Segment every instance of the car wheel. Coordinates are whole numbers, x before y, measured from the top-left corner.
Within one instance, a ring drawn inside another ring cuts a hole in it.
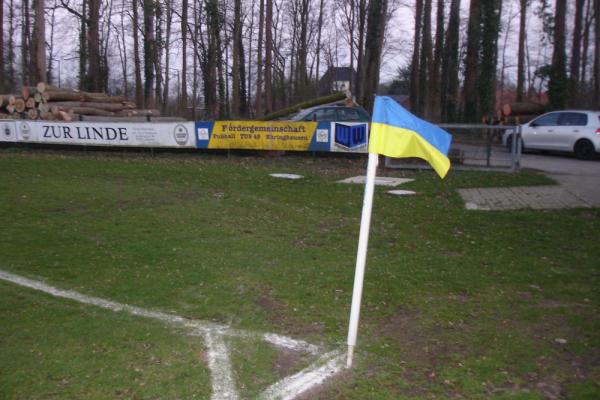
[[[574,149],[574,153],[578,159],[587,160],[592,159],[595,155],[595,149],[592,143],[588,140],[582,139],[575,143]]]

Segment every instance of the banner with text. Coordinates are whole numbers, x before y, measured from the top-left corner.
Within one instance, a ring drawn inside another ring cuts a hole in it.
[[[194,122],[169,123],[151,122],[146,123],[110,122],[73,122],[37,121],[16,121],[16,141],[23,142],[65,144],[97,146],[123,146],[191,148],[196,147],[193,132]]]
[[[325,151],[366,152],[368,136],[368,123],[351,123],[345,124],[326,122],[268,121],[201,121],[196,123],[196,140],[198,148],[207,149],[243,149],[266,150],[305,151]]]

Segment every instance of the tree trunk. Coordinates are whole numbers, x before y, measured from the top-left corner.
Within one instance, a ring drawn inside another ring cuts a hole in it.
[[[478,67],[479,69],[479,57],[481,37],[481,7],[480,0],[471,0],[469,12],[469,18],[467,34],[467,45],[465,62],[464,83],[464,92],[463,96],[464,102],[464,108],[463,112],[464,120],[470,122],[476,122],[478,117],[477,98],[477,82],[479,78]]]
[[[170,66],[170,54],[171,32],[171,28],[173,13],[173,9],[171,0],[166,0],[165,4],[166,16],[166,30],[165,53],[165,78],[163,92],[162,114],[166,115],[169,101],[169,88]]]
[[[5,63],[4,54],[4,4],[3,0],[0,0],[0,91],[5,93],[6,87],[5,83],[6,81]],[[11,30],[11,36],[13,33]]]
[[[100,6],[101,0],[88,0],[89,4],[88,33],[89,67],[88,65],[88,84],[85,88],[91,91],[102,91],[104,86],[101,71],[100,39],[99,30]]]
[[[79,89],[85,89],[86,84],[87,68],[88,53],[87,44],[87,26],[86,22],[87,8],[87,1],[82,1],[82,9],[80,17],[79,45]]]
[[[493,117],[495,110],[495,102],[498,56],[498,42],[500,27],[502,0],[487,0],[482,3],[482,19],[481,55],[479,69],[480,73],[478,83],[479,116],[483,115]]]
[[[355,97],[361,100],[364,96],[364,87],[366,74],[365,55],[365,40],[367,13],[367,0],[359,0],[358,23],[358,42],[357,49],[358,47],[357,68],[356,81],[354,87],[356,92]]]
[[[23,0],[22,3],[21,43],[21,45],[22,84],[29,87],[30,81],[30,72],[31,74],[30,65],[30,38],[31,40],[30,31],[30,23],[29,4],[29,0]]]
[[[458,79],[459,36],[460,22],[460,0],[452,0],[451,4],[445,43],[442,69],[441,90],[442,120],[448,122],[452,122],[456,121],[459,100],[458,97],[458,88],[459,84]]]
[[[594,103],[597,107],[600,102],[600,0],[595,0],[594,4],[595,14],[595,33],[594,48],[595,52],[594,57]]]
[[[133,17],[133,35],[134,57],[135,90],[135,100],[137,105],[143,105],[144,103],[143,91],[141,75],[141,64],[139,48],[139,25],[138,4],[138,0],[132,0]]]
[[[583,22],[583,11],[585,0],[576,0],[575,5],[574,25],[573,34],[573,38],[571,50],[571,58],[569,84],[569,103],[574,107],[580,104],[582,99],[579,96],[579,71],[581,60],[581,45]]]
[[[156,106],[159,107],[162,103],[161,97],[162,93],[162,67],[161,62],[163,45],[164,41],[163,37],[162,24],[163,17],[162,16],[163,11],[160,4],[160,0],[154,0],[155,20],[155,49],[153,62],[155,73],[155,89],[154,97]]]
[[[217,69],[217,51],[219,51],[217,46],[218,26],[218,4],[217,0],[205,0],[207,36],[208,43],[206,52],[201,63],[201,67],[204,80],[204,101],[206,110],[209,118],[216,119],[219,114],[219,105],[217,95],[217,90],[220,79]]]
[[[362,104],[367,110],[372,111],[375,96],[379,82],[379,77],[385,28],[387,21],[387,0],[370,0],[368,15],[365,58],[366,62],[366,75],[365,90],[363,95]]]
[[[15,54],[15,34],[8,35],[8,45],[6,61],[5,68],[6,75],[5,84],[5,89],[12,92],[15,88]],[[9,9],[9,32],[15,32],[15,10],[14,1],[10,0]]]
[[[244,81],[244,76],[240,72],[240,64],[244,62],[244,60],[240,58],[240,54],[239,50],[242,43],[241,28],[242,30],[241,21],[241,0],[234,0],[234,14],[232,38],[232,49],[233,53],[232,68],[232,116],[234,119],[240,117],[240,105],[241,87],[240,82]]]
[[[410,88],[409,97],[410,101],[411,111],[415,113],[420,113],[419,104],[420,99],[419,86],[419,72],[421,48],[421,40],[423,15],[423,0],[416,0],[415,27],[415,33],[413,47],[413,55],[412,53]]]
[[[308,88],[307,65],[308,45],[307,41],[308,39],[308,29],[309,31],[308,23],[311,4],[311,0],[301,0],[298,18],[299,18],[299,29],[300,27],[297,54],[297,63],[296,67],[297,75],[295,96],[296,100],[304,100],[309,95]]]
[[[34,56],[32,62],[34,70],[33,77],[34,82],[47,82],[46,69],[47,65],[46,52],[45,25],[44,4],[44,0],[34,0],[35,15],[34,20],[33,38],[32,47],[32,53]]]
[[[565,40],[566,0],[556,0],[554,24],[554,46],[552,60],[552,65],[549,83],[548,84],[549,104],[552,109],[560,109],[565,108],[567,93],[566,59]]]
[[[154,23],[155,15],[155,9],[154,0],[143,0],[144,32],[144,80],[144,101],[143,103],[145,108],[154,108],[153,83],[154,85],[154,64],[156,48]]]
[[[181,28],[182,47],[181,86],[181,112],[184,113],[187,108],[187,36],[188,4],[188,0],[182,0]]]
[[[590,36],[589,38],[592,23],[594,19],[593,10],[593,0],[587,0],[586,5],[586,11],[584,20],[585,22],[585,26],[583,34],[583,40],[582,53],[580,71],[580,80],[579,84],[582,88],[587,82],[587,75],[588,59]]]
[[[50,20],[50,37],[48,47],[48,52],[46,74],[47,80],[45,81],[49,84],[54,84],[55,80],[53,72],[54,70],[54,47],[54,33],[56,24],[56,20],[55,15],[57,7],[57,1],[59,0],[54,0],[54,6],[53,4]]]
[[[438,0],[437,3],[436,24],[435,45],[433,60],[433,66],[430,72],[429,82],[430,84],[429,89],[430,99],[429,104],[430,116],[434,121],[439,121],[441,116],[441,102],[440,77],[442,60],[444,33],[444,0]]]
[[[528,0],[520,0],[520,22],[518,44],[518,52],[517,75],[517,81],[516,98],[517,102],[523,101],[524,90],[525,72],[525,48],[526,26],[526,17],[528,5]]]
[[[319,7],[319,14],[317,26],[317,39],[315,55],[316,59],[316,95],[318,96],[320,93],[319,87],[320,73],[320,65],[321,43],[321,39],[323,20],[323,16],[324,0],[320,0]],[[351,85],[351,92],[354,92],[354,82],[351,82],[350,87]]]
[[[273,12],[273,0],[266,0],[265,32],[265,67],[264,65],[265,72],[264,76],[265,82],[265,113],[267,114],[273,111],[273,78],[272,74],[273,66],[273,41],[272,34]]]
[[[431,63],[432,59],[431,18],[432,0],[425,0],[423,11],[423,21],[421,39],[422,37],[422,43],[419,66],[419,98],[417,112],[426,118],[430,118],[430,110],[428,107],[429,103],[428,100],[430,95],[428,91],[428,78],[430,75],[432,67]]]
[[[260,0],[259,11],[259,25],[257,57],[257,79],[256,88],[255,109],[255,113],[257,117],[263,115],[263,106],[262,108],[263,100],[262,88],[263,82],[263,55],[262,55],[264,31],[264,0]]]

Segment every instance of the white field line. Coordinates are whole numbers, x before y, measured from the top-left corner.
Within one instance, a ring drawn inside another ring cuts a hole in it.
[[[258,397],[263,400],[291,400],[308,390],[320,384],[329,378],[341,372],[344,367],[345,354],[341,354],[338,350],[324,355],[315,363],[294,375],[285,378],[269,387]]]
[[[271,333],[259,333],[244,331],[207,321],[192,320],[176,315],[146,309],[79,293],[75,291],[60,289],[42,282],[0,270],[0,280],[6,281],[58,297],[72,300],[80,303],[92,305],[116,312],[125,312],[132,315],[159,320],[170,325],[193,329],[192,335],[203,335],[208,352],[208,363],[211,371],[212,389],[212,394],[211,400],[237,400],[238,396],[233,379],[228,350],[222,337],[227,336],[262,339],[276,346],[314,355],[320,353],[320,348],[307,342]],[[269,387],[260,397],[265,400],[290,399],[321,383],[332,376],[340,372],[343,367],[343,356],[336,352],[324,354],[316,363],[294,375],[283,379]]]
[[[211,400],[236,400],[239,398],[235,388],[235,383],[232,374],[232,369],[229,358],[229,352],[222,335],[217,332],[211,331],[204,331],[205,343],[208,349],[208,363],[211,371],[212,391]]]
[[[129,305],[82,294],[75,291],[60,289],[42,282],[30,279],[1,270],[0,271],[0,279],[22,286],[53,295],[53,296],[73,300],[80,303],[92,305],[117,312],[125,312],[137,316],[159,320],[172,325],[195,329],[217,331],[224,335],[253,338],[260,338],[276,346],[286,348],[297,351],[303,351],[312,354],[317,354],[320,349],[316,346],[301,340],[297,340],[279,335],[273,334],[262,334],[249,332],[230,328],[227,326],[218,324],[208,321],[192,320],[176,315],[146,309]]]

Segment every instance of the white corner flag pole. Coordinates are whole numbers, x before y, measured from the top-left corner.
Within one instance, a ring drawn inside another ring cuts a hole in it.
[[[356,263],[354,284],[347,342],[348,346],[347,361],[347,368],[352,367],[354,349],[356,344],[362,293],[368,243],[372,210],[374,187],[377,166],[379,161],[379,154],[369,153],[366,179],[362,213]]]

